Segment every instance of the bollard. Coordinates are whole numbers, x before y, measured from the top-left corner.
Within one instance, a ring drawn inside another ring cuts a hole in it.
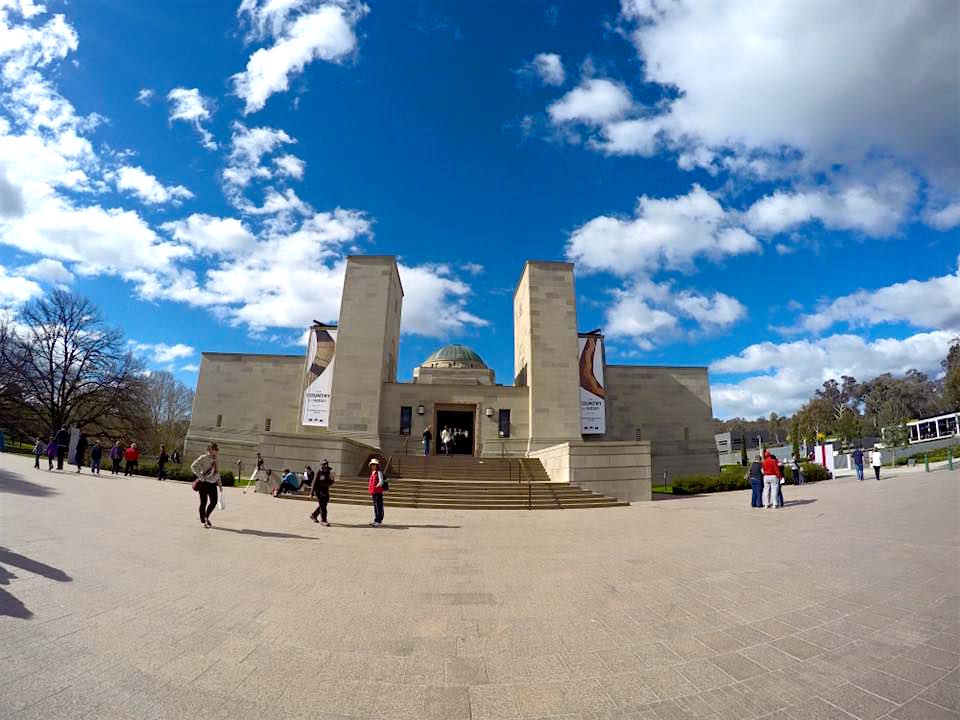
[[[948,449],[948,456],[947,460],[948,464],[947,466],[948,470],[952,471],[954,469],[953,465],[953,461],[952,448]]]
[[[928,454],[925,453],[924,458],[924,462],[925,472],[929,472],[930,470],[929,465]]]

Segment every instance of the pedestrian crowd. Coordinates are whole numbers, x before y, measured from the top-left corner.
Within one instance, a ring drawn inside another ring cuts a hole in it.
[[[770,451],[764,451],[762,455],[757,453],[744,478],[750,481],[752,493],[751,498],[751,507],[772,509],[784,507],[784,501],[782,487],[786,482],[783,464]],[[794,457],[792,464],[792,470],[795,484],[799,485],[803,484],[803,475],[799,457]]]
[[[80,473],[87,464],[87,454],[89,449],[89,467],[91,474],[100,474],[103,460],[104,448],[99,439],[94,439],[92,443],[84,432],[80,431],[76,439],[72,455],[69,454],[70,446],[70,433],[66,427],[62,427],[46,441],[39,437],[35,438],[33,453],[35,460],[34,469],[40,469],[41,458],[47,458],[47,471],[52,471],[56,462],[56,469],[63,471],[66,461],[76,466],[75,472]],[[136,474],[140,458],[140,450],[135,442],[123,444],[117,439],[107,452],[111,473],[117,475],[122,471],[126,477]],[[171,455],[166,452],[165,446],[161,443],[157,457],[157,480],[167,480],[167,466],[169,462],[179,465],[181,461],[181,454],[176,449]]]

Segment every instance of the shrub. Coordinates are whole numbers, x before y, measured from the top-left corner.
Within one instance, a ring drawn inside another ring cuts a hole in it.
[[[726,466],[719,475],[693,475],[677,478],[672,481],[673,494],[684,495],[726,491],[749,488],[750,484],[744,477],[744,469],[739,466]]]
[[[188,466],[184,466],[168,465],[166,471],[168,479],[178,481],[187,482],[191,482],[195,479],[195,475],[191,472]],[[156,477],[158,473],[158,467],[154,464],[138,465],[137,474],[150,477]],[[232,471],[222,471],[220,475],[223,486],[234,486],[235,482],[235,477]]]
[[[929,462],[944,461],[948,459],[948,450],[952,451],[952,455],[955,461],[960,457],[960,446],[955,446],[951,448],[942,448],[929,451],[930,452],[916,454],[910,457],[915,460],[916,464],[923,464],[925,455]],[[897,458],[897,465],[908,465],[909,457]]]
[[[802,463],[801,465],[805,483],[806,482],[817,482],[826,480],[830,478],[830,475],[826,468],[821,465],[814,463]]]

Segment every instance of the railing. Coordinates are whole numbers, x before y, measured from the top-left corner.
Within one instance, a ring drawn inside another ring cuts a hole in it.
[[[528,510],[532,510],[532,486],[530,473],[525,467],[523,463],[523,458],[519,458],[518,463],[519,471],[518,475],[522,484],[523,480],[523,476],[525,473],[527,477],[528,493]]]

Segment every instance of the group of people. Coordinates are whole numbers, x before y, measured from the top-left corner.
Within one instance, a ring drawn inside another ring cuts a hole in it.
[[[785,482],[783,465],[769,450],[757,455],[745,474],[745,478],[750,481],[752,491],[751,500],[751,508],[767,508],[771,509],[783,507],[784,503],[782,487]],[[794,457],[792,467],[794,483],[801,486],[804,482],[803,474],[799,459]]]
[[[455,452],[457,443],[462,442],[467,442],[469,437],[468,431],[460,429],[452,429],[446,425],[440,434],[440,444],[438,448],[440,453],[444,455],[451,455]],[[433,439],[432,427],[428,425],[422,435],[422,443],[424,456],[430,456],[431,452],[431,443]]]
[[[862,448],[858,447],[854,452],[852,457],[855,468],[858,481],[864,481],[864,452]],[[871,453],[871,464],[873,468],[876,480],[880,481],[880,473],[882,465],[882,455],[879,449],[874,448]]]
[[[36,436],[33,451],[35,459],[35,469],[40,469],[41,456],[48,459],[48,471],[52,471],[55,461],[58,470],[63,470],[70,443],[70,432],[62,426],[47,442]],[[111,473],[115,475],[123,471],[124,476],[131,476],[136,473],[140,457],[140,451],[136,443],[131,442],[124,448],[118,440],[109,449],[108,454],[111,464]],[[90,473],[100,474],[104,448],[97,439],[91,445],[86,435],[81,431],[77,439],[73,459],[78,474],[86,464],[86,458],[88,447],[90,452]],[[180,451],[175,450],[168,456],[165,446],[161,444],[157,461],[158,471],[158,480],[167,479],[166,468],[168,462],[181,463]]]

